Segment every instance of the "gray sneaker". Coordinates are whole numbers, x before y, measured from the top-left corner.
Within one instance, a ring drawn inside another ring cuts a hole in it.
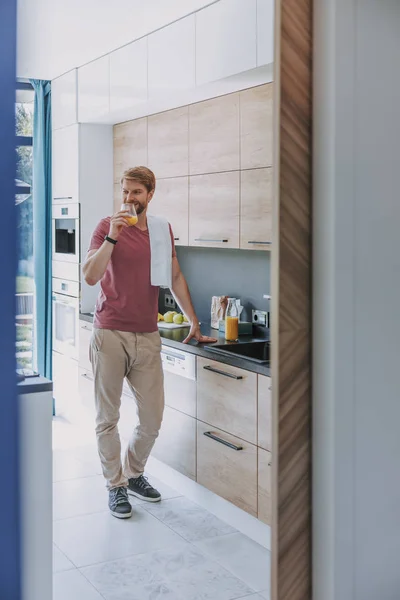
[[[119,487],[109,490],[109,507],[111,514],[115,517],[122,519],[130,518],[132,514],[132,508],[128,498],[127,489],[124,487]]]
[[[161,494],[150,484],[145,476],[142,475],[137,478],[130,478],[128,481],[128,494],[132,495],[142,500],[150,502],[159,502],[161,499]]]

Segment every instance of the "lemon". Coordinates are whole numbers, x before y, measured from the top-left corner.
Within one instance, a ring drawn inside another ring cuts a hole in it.
[[[164,320],[164,318],[162,314],[158,313],[158,316],[157,321],[159,322]]]
[[[189,322],[186,316],[184,314],[183,316],[183,322],[188,323]]]
[[[178,325],[182,324],[184,319],[182,314],[177,314],[173,316],[173,322]]]
[[[173,321],[174,315],[170,312],[168,312],[164,314],[164,321],[167,323],[172,323]]]

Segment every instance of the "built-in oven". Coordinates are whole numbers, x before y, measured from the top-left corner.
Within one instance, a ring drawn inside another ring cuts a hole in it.
[[[80,306],[79,282],[53,278],[53,292],[52,296],[53,312],[53,350],[62,354],[78,360],[79,356],[79,310]]]
[[[53,226],[52,238],[53,240],[53,260],[63,261],[76,263],[80,263],[80,239],[79,216],[79,203],[72,204],[53,204],[52,210],[53,214],[52,222]]]

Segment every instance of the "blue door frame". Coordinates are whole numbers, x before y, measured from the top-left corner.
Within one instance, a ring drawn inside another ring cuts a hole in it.
[[[18,411],[15,362],[15,301],[16,257],[15,164],[15,96],[16,62],[16,0],[0,0],[0,6],[0,78],[1,85],[0,104],[0,181],[1,221],[7,225],[1,228],[1,238],[3,253],[1,268],[0,303],[0,454],[2,472],[2,489],[0,497],[0,599],[21,600],[20,565],[19,486],[18,451]]]

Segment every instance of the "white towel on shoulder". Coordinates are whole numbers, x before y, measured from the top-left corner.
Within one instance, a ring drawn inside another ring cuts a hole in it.
[[[162,217],[151,215],[147,215],[147,222],[149,234],[151,255],[151,286],[162,286],[171,288],[172,282],[172,245],[169,224],[167,220]]]

